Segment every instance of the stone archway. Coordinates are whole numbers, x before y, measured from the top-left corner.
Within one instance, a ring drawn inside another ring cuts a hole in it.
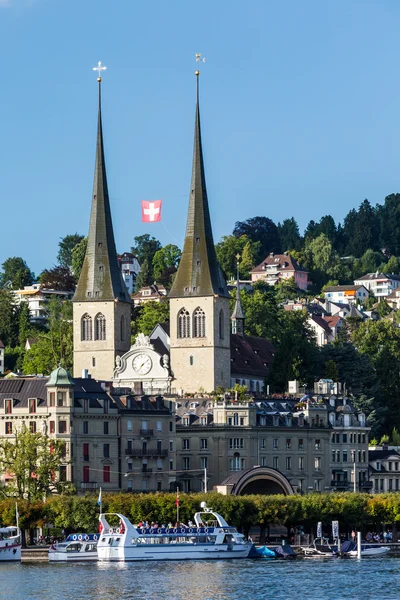
[[[263,494],[267,495],[276,494],[293,495],[294,491],[288,479],[283,474],[276,470],[268,467],[255,467],[239,473],[237,473],[227,478],[220,486],[216,486],[217,491],[227,494],[237,495],[254,494]]]

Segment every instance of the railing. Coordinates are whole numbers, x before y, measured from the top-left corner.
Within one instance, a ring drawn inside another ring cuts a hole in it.
[[[166,457],[168,454],[168,450],[164,449],[157,450],[153,449],[144,450],[140,449],[129,448],[125,450],[125,455],[131,456],[142,457]]]
[[[350,484],[350,482],[348,481],[339,481],[333,480],[335,481],[331,481],[331,486],[333,487],[348,488]]]
[[[141,471],[141,475],[144,476],[149,475],[147,476],[151,476],[152,472],[152,468],[147,468],[149,469],[144,469]]]
[[[153,429],[140,429],[140,434],[142,437],[146,437],[148,438],[153,436]]]
[[[98,482],[82,482],[81,485],[81,489],[88,490],[92,490],[97,489],[98,484],[96,483]]]

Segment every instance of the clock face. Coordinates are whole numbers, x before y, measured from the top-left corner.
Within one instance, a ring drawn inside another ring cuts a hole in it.
[[[145,375],[151,370],[152,364],[151,358],[147,355],[143,353],[136,355],[132,362],[133,368],[137,373],[141,375]]]

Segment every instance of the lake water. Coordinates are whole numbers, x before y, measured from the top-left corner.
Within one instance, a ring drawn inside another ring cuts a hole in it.
[[[150,563],[106,564],[99,563],[65,564],[30,563],[18,564],[0,564],[0,600],[64,600],[68,599],[127,600],[143,598],[153,600],[242,600],[246,599],[341,600],[400,600],[400,559],[388,557],[364,559],[300,559],[293,561],[266,560],[204,561]]]

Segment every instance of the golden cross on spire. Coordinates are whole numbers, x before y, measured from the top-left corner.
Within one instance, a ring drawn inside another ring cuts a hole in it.
[[[107,67],[102,65],[101,61],[99,61],[96,67],[95,67],[91,70],[99,72],[98,73],[98,82],[101,82],[102,80],[101,75],[102,71],[106,70],[107,68]]]
[[[206,60],[202,55],[201,53],[196,53],[195,55],[195,59],[198,64],[200,62],[205,63],[206,61]],[[200,71],[198,70],[196,70],[195,73],[196,76],[198,76],[200,75]]]

